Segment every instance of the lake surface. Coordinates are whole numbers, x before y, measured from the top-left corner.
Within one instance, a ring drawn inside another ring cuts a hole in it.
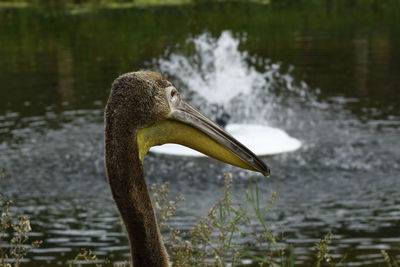
[[[296,266],[308,266],[313,260],[315,243],[329,231],[333,233],[331,250],[336,260],[345,256],[349,266],[377,266],[384,261],[379,250],[385,250],[400,262],[400,10],[397,6],[365,8],[324,5],[310,9],[238,4],[209,4],[177,7],[163,7],[63,12],[34,9],[0,9],[0,167],[5,168],[7,177],[0,185],[1,192],[15,201],[15,213],[29,215],[32,221],[32,238],[45,241],[43,245],[28,256],[32,266],[64,265],[83,248],[90,248],[100,257],[106,257],[117,263],[129,258],[127,241],[107,184],[103,164],[103,123],[102,114],[111,83],[119,74],[138,69],[160,70],[172,80],[188,101],[210,117],[215,118],[215,111],[222,108],[229,112],[233,122],[267,124],[283,129],[304,143],[300,151],[263,159],[271,166],[272,176],[266,180],[256,174],[225,165],[212,160],[184,160],[147,156],[145,165],[148,184],[170,182],[172,196],[183,195],[186,199],[171,223],[183,230],[190,229],[199,218],[204,217],[220,195],[224,172],[233,172],[235,192],[242,194],[253,180],[259,178],[263,197],[267,201],[274,190],[278,193],[276,207],[267,217],[272,229],[278,231],[284,224],[286,243],[295,245]]]

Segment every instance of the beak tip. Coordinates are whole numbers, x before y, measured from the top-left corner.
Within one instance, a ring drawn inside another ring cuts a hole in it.
[[[270,177],[271,174],[270,169],[267,165],[263,164],[264,166],[263,165],[260,171],[262,174],[263,175],[267,178]]]
[[[259,161],[258,163],[259,163],[257,167],[256,166],[256,170],[262,174],[264,176],[268,178],[270,175],[271,174],[270,169],[264,162],[256,157]]]

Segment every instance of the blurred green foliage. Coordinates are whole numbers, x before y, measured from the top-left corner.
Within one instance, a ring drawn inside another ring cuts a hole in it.
[[[329,6],[334,9],[339,8],[365,8],[378,9],[387,8],[394,4],[398,4],[400,0],[0,0],[0,7],[23,7],[32,6],[50,8],[72,8],[78,5],[89,5],[93,7],[123,8],[135,6],[150,5],[170,5],[211,2],[249,2],[266,4],[270,4],[275,6],[305,8],[311,8]]]

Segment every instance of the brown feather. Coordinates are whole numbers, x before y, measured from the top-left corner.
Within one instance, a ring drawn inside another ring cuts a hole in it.
[[[132,263],[134,267],[164,267],[169,266],[168,256],[164,246],[144,177],[144,173],[142,163],[139,158],[136,140],[136,134],[141,128],[165,118],[169,112],[169,108],[164,89],[171,84],[159,73],[145,71],[125,74],[116,79],[112,85],[111,93],[105,111],[105,161],[109,184],[115,201],[127,230],[131,249]]]

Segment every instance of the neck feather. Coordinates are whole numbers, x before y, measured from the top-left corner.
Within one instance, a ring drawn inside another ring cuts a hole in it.
[[[107,123],[105,137],[105,160],[108,177],[113,196],[125,225],[128,233],[131,248],[132,264],[135,267],[144,266],[165,267],[169,266],[167,253],[163,244],[153,208],[144,177],[143,167],[139,157],[135,134],[131,132],[122,130]]]

